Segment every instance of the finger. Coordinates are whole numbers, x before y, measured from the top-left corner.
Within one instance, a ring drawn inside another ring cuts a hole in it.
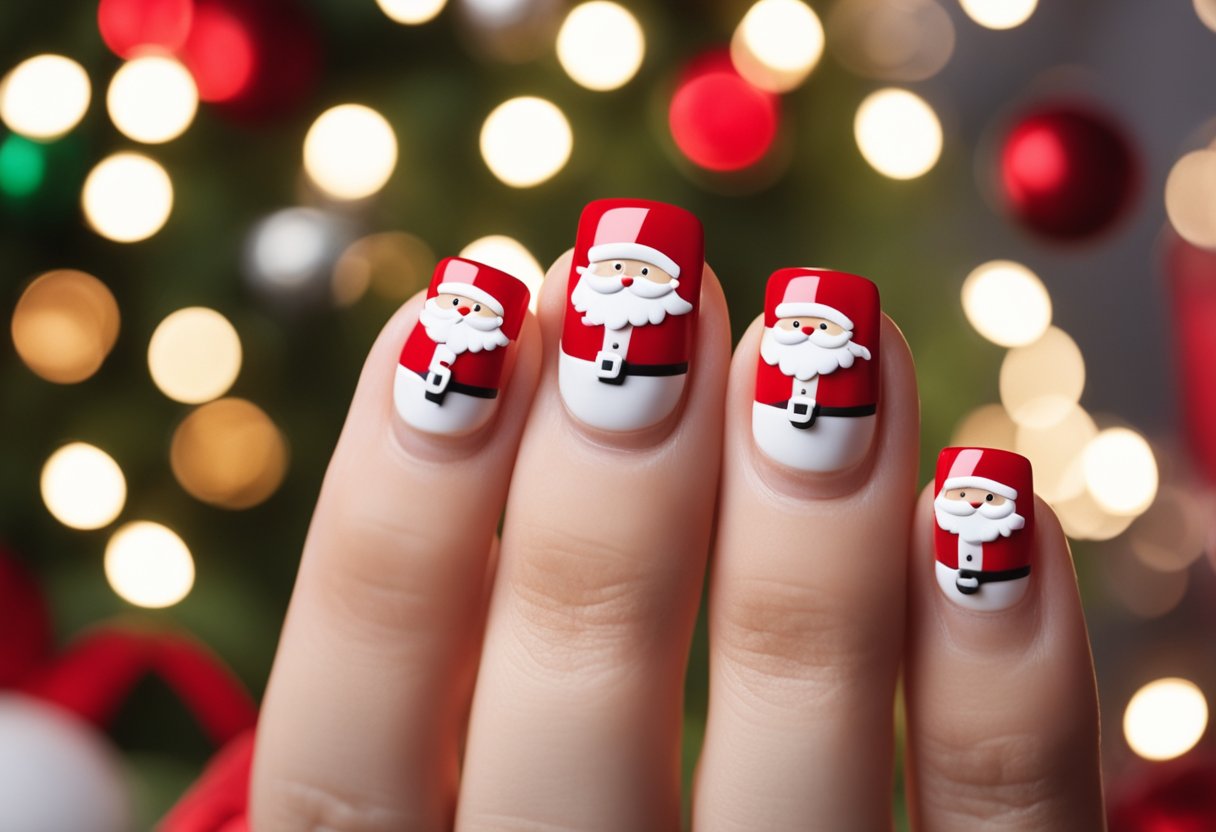
[[[639,830],[679,828],[679,765],[683,680],[708,546],[720,452],[723,389],[729,360],[729,327],[723,295],[714,274],[705,268],[689,365],[682,406],[650,430],[626,434],[591,428],[576,416],[587,411],[564,406],[559,381],[558,341],[567,294],[567,281],[555,276],[546,287],[540,315],[546,342],[546,362],[515,472],[472,715],[457,826],[461,830],[522,829]],[[635,392],[648,397],[654,388],[629,375],[620,386],[602,383],[623,397],[605,397],[625,420],[658,411],[626,400]],[[633,346],[661,333],[646,333],[634,332]],[[680,280],[692,282],[687,263],[682,263]],[[564,257],[560,270],[568,273],[572,260]],[[576,247],[574,264],[587,254]]]
[[[805,829],[870,830],[889,828],[893,753],[893,702],[904,637],[905,563],[918,457],[918,405],[913,362],[900,331],[878,310],[876,293],[843,290],[862,278],[814,270],[837,295],[817,316],[843,314],[856,326],[854,343],[865,346],[870,357],[813,374],[814,391],[796,377],[802,371],[771,345],[777,318],[773,286],[785,287],[786,269],[770,281],[767,330],[757,320],[739,344],[731,370],[718,528],[709,600],[710,698],[706,735],[695,787],[693,818],[697,830]],[[784,398],[811,396],[819,407],[814,426],[790,424],[803,414],[771,403],[778,385]],[[877,414],[866,416],[864,404],[876,402],[863,375],[874,371],[877,385]],[[817,310],[795,307],[789,323]],[[766,368],[780,373],[780,379],[765,378]],[[840,324],[831,339],[840,342]]]
[[[1013,453],[983,449],[946,449],[939,462],[937,484],[922,495],[917,511],[910,581],[910,624],[906,676],[910,802],[916,828],[927,830],[1099,830],[1104,828],[1098,753],[1098,714],[1092,663],[1068,546],[1053,512],[1033,496],[1029,462]]]
[[[527,295],[512,278],[465,261],[447,260],[438,266],[426,302],[433,310],[454,288],[487,304],[477,287],[501,300],[502,333],[520,334],[518,349],[497,345],[474,352],[468,348],[472,332],[457,336],[426,315],[421,297],[413,299],[388,322],[367,361],[315,512],[260,721],[251,800],[254,829],[450,829],[454,811],[460,737],[467,710],[484,616],[486,566],[539,367],[539,331],[526,312]],[[444,343],[457,355],[445,355],[448,385],[440,402],[428,397],[426,343],[435,355]],[[502,396],[486,398],[493,385]]]

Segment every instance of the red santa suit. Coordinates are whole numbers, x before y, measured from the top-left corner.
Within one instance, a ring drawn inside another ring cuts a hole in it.
[[[803,268],[786,268],[773,273],[767,285],[765,309],[765,338],[769,338],[779,319],[794,317],[824,318],[850,333],[849,342],[865,349],[854,351],[851,364],[804,379],[786,373],[778,362],[770,363],[762,354],[758,362],[752,432],[760,449],[778,461],[802,470],[827,471],[843,469],[859,462],[871,444],[877,412],[880,302],[877,287],[868,279],[844,272]]]
[[[936,569],[939,584],[944,592],[956,602],[972,608],[989,610],[1006,608],[1020,599],[1027,589],[1031,570],[1030,555],[1034,532],[1034,502],[1031,463],[1024,457],[1008,451],[979,448],[945,448],[939,457],[936,475],[936,499],[941,502],[946,491],[975,489],[977,493],[990,492],[1012,501],[1014,513],[1022,519],[1018,523],[1007,523],[1006,533],[984,542],[972,542],[942,526],[942,514],[939,508],[935,534]]]
[[[693,214],[672,205],[633,199],[607,199],[590,203],[581,216],[568,285],[568,297],[560,348],[560,390],[567,405],[584,423],[610,430],[635,430],[657,422],[673,410],[682,393],[693,341],[703,266],[703,233],[700,223]],[[611,260],[636,260],[657,266],[678,280],[674,292],[693,308],[682,314],[666,313],[661,322],[615,328],[586,321],[571,299],[582,276],[580,269]]]
[[[428,432],[450,434],[469,432],[484,424],[495,409],[506,351],[505,344],[456,352],[446,344],[433,340],[420,322],[410,334],[401,352],[394,393],[398,413],[408,424]],[[427,293],[427,301],[443,293],[459,295],[491,309],[502,318],[501,331],[509,341],[517,338],[528,305],[529,291],[521,281],[492,267],[460,258],[447,258],[438,264]]]

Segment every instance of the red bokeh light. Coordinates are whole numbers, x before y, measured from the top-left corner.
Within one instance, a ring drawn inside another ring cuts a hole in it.
[[[780,121],[776,96],[754,87],[738,74],[725,53],[720,56],[703,57],[694,63],[679,82],[669,108],[669,124],[673,139],[682,153],[694,163],[709,170],[726,172],[744,169],[760,161],[771,147]]]
[[[1171,321],[1177,353],[1175,367],[1182,399],[1184,422],[1194,461],[1212,484],[1216,482],[1216,423],[1211,416],[1216,410],[1216,252],[1195,247],[1170,230],[1166,246],[1165,257],[1173,310]]]
[[[245,22],[222,5],[202,0],[195,11],[194,20],[180,57],[196,79],[200,100],[211,102],[229,101],[241,95],[249,85],[253,77],[257,58],[253,38]]]
[[[176,51],[184,44],[191,27],[194,9],[194,0],[101,0],[98,9],[98,25],[102,39],[113,52],[123,58],[129,58],[141,48],[156,47],[169,51]]]

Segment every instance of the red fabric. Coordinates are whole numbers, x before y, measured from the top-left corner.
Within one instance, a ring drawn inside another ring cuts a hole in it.
[[[851,368],[837,370],[820,378],[814,396],[816,402],[823,407],[851,407],[876,404],[878,396],[880,302],[877,287],[865,278],[844,272],[794,268],[780,269],[768,279],[765,304],[765,327],[770,328],[777,323],[776,307],[785,301],[808,301],[812,290],[814,302],[830,306],[847,316],[854,324],[852,341],[868,349],[871,355],[869,361],[858,357]],[[779,368],[759,359],[756,383],[756,401],[765,404],[776,404],[789,400],[793,378],[782,373]],[[818,278],[813,287],[808,286],[807,277]]]
[[[158,832],[247,832],[248,788],[254,748],[254,731],[248,730],[228,743],[209,763],[198,781],[188,790],[160,824]]]
[[[4,550],[0,548],[0,688],[15,686],[29,674],[50,653],[51,639],[50,619],[44,597],[38,584],[28,572]]]
[[[676,294],[693,305],[693,310],[684,315],[667,315],[661,324],[640,326],[632,328],[626,360],[633,364],[654,366],[684,363],[689,359],[699,299],[703,265],[703,231],[699,220],[686,210],[668,204],[632,199],[606,199],[589,203],[581,215],[567,290],[567,307],[560,349],[572,357],[592,362],[603,347],[604,325],[585,325],[569,299],[581,276],[576,268],[589,266],[588,250],[594,245],[629,242],[651,247],[671,258],[680,268]]]
[[[453,381],[475,387],[498,390],[506,353],[503,347],[476,353],[466,352],[457,355],[450,365]],[[400,359],[400,364],[410,370],[425,375],[430,365],[437,344],[427,336],[425,329],[420,323],[412,331],[403,348]]]
[[[1023,529],[1013,532],[1009,537],[982,544],[984,571],[1001,571],[1029,565],[1031,547],[1034,535],[1034,499],[1031,464],[1025,457],[1005,450],[952,447],[943,450],[939,456],[936,473],[935,497],[941,496],[947,479],[965,476],[975,476],[993,480],[1012,488],[1017,492],[1016,512],[1026,520]],[[944,530],[935,524],[935,537],[937,560],[953,570],[958,568],[958,535]]]

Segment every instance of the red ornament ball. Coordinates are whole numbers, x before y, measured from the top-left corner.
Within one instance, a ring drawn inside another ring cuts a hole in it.
[[[733,67],[727,54],[702,57],[691,66],[679,83],[669,108],[669,125],[674,142],[682,153],[695,164],[712,171],[726,172],[744,169],[760,161],[771,147],[776,135],[779,118],[776,96],[751,86]]]
[[[1129,207],[1137,188],[1138,166],[1130,143],[1114,119],[1083,105],[1055,104],[1044,106],[1022,116],[1006,137],[1000,152],[1000,182],[1003,197],[1011,214],[1023,225],[1036,233],[1060,240],[1081,240],[1109,228]]]
[[[183,45],[190,30],[194,11],[194,0],[101,0],[98,9],[98,24],[100,33],[107,46],[120,57],[129,58],[143,47],[156,47],[173,52]]]

